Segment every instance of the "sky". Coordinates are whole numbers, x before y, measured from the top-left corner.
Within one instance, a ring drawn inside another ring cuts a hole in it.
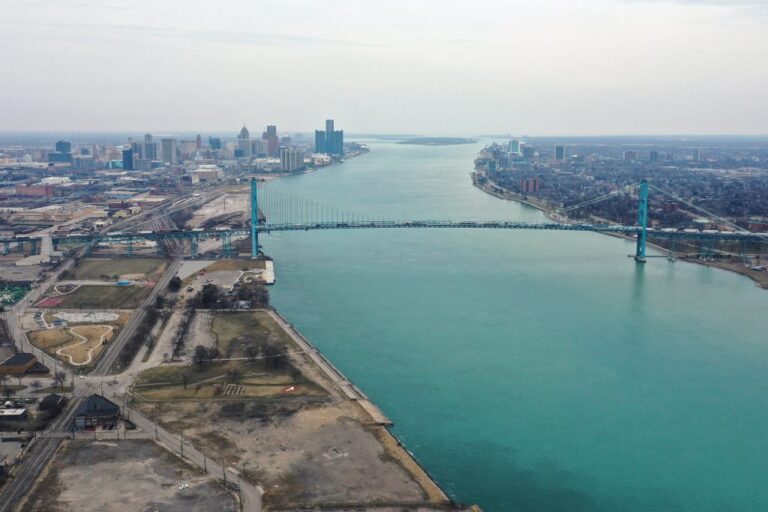
[[[277,124],[280,132],[319,130],[328,117],[348,133],[402,133],[432,135],[518,134],[522,135],[768,134],[768,0],[464,0],[149,0],[0,0],[0,131],[70,131],[237,132],[244,123],[255,133],[268,124]]]

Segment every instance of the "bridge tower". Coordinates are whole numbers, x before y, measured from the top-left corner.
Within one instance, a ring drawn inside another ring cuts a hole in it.
[[[648,216],[648,202],[649,190],[647,181],[643,180],[640,184],[638,196],[638,222],[640,229],[637,235],[637,240],[635,261],[639,263],[645,263],[646,261],[647,224]]]
[[[257,259],[259,250],[258,238],[258,234],[257,230],[258,226],[258,208],[257,185],[256,178],[252,178],[250,183],[251,187],[251,259]]]

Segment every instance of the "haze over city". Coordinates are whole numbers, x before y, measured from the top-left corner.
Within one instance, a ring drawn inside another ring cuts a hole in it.
[[[331,113],[352,133],[368,133],[584,135],[589,134],[766,134],[768,62],[768,8],[759,1],[496,1],[458,2],[418,1],[359,2],[345,1],[218,2],[194,1],[98,1],[0,0],[3,22],[0,38],[4,71],[0,94],[5,100],[0,131],[233,131],[244,122],[258,127],[278,121],[285,130],[307,131]]]

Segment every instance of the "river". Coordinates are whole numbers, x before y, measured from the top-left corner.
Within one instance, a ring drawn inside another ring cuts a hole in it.
[[[626,256],[635,250],[631,242],[591,233],[475,230],[424,230],[412,229],[280,233],[262,237],[263,249],[276,260],[277,283],[272,290],[273,303],[395,422],[394,431],[444,488],[458,501],[480,504],[486,512],[597,511],[665,512],[670,511],[767,511],[768,498],[768,294],[745,277],[697,265],[652,258],[642,267]],[[268,185],[277,190],[382,219],[542,219],[540,212],[492,197],[474,188],[469,177],[479,145],[432,147],[369,141],[371,153],[314,173],[277,180]]]

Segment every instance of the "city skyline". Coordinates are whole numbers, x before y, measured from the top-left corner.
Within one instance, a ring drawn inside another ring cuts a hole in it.
[[[768,10],[760,2],[592,0],[576,6],[560,2],[477,2],[469,6],[446,6],[433,2],[362,5],[341,1],[323,3],[323,10],[304,0],[271,6],[227,2],[214,11],[207,2],[132,3],[78,2],[65,6],[45,0],[30,2],[2,0],[6,23],[2,36],[8,73],[0,88],[3,97],[10,98],[0,124],[0,131],[125,131],[163,134],[194,129],[225,134],[236,129],[243,119],[286,126],[286,132],[310,132],[328,116],[340,120],[349,133],[586,135],[765,134],[768,101],[762,92],[768,80],[762,48],[768,46]]]

